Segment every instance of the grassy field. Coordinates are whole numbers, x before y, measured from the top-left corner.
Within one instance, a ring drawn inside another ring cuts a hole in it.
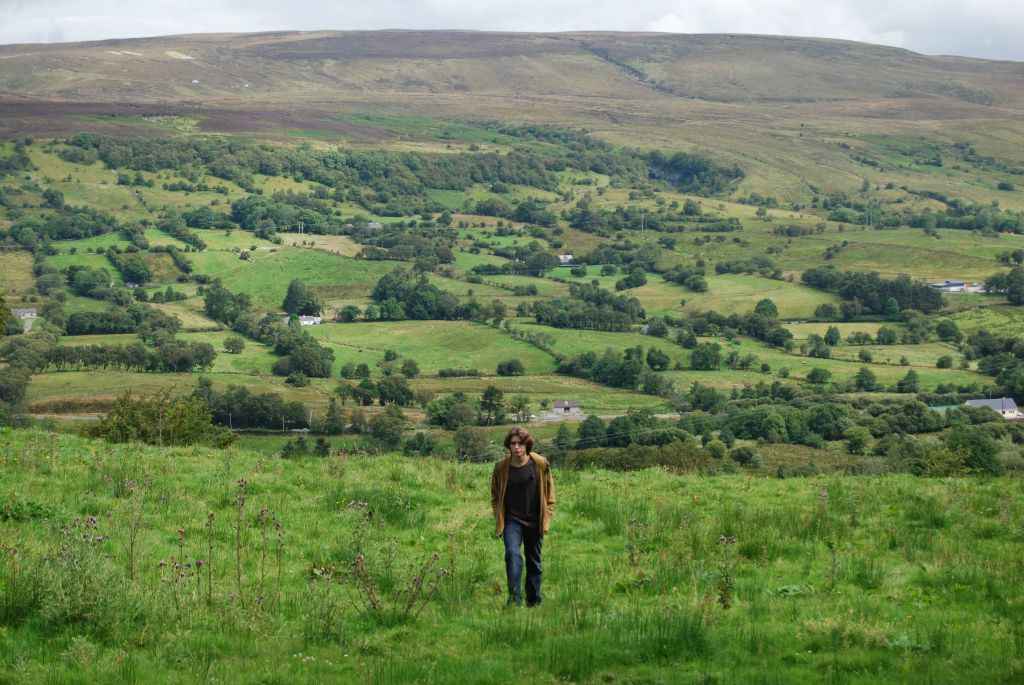
[[[22,251],[11,251],[9,252],[0,252],[0,290],[7,296],[26,294],[34,287],[35,280],[32,274],[33,259],[29,253]]]
[[[709,290],[704,293],[692,293],[679,287],[679,291],[687,301],[684,310],[689,312],[705,310],[711,310],[726,314],[751,312],[759,299],[770,298],[777,305],[781,319],[811,316],[818,305],[825,303],[839,304],[836,296],[804,287],[797,284],[754,276],[731,274],[707,276]]]
[[[251,452],[112,446],[68,436],[10,431],[4,435],[0,484],[4,491],[0,675],[17,683],[62,681],[175,683],[199,678],[226,683],[268,682],[495,683],[527,678],[533,682],[1015,682],[1024,674],[1024,609],[1017,591],[1021,566],[1017,536],[1024,521],[1024,490],[1016,480],[933,480],[836,476],[790,480],[681,476],[655,470],[629,474],[555,469],[558,504],[544,547],[544,604],[536,610],[505,610],[500,542],[494,539],[486,492],[491,466],[387,457],[282,460]],[[349,574],[355,561],[374,585],[380,608],[361,609],[370,592]],[[412,578],[425,563],[424,592],[403,610]]]
[[[493,375],[498,362],[516,358],[522,361],[528,374],[547,373],[554,369],[555,363],[550,355],[526,343],[511,339],[504,333],[491,327],[464,321],[404,321],[381,323],[326,324],[315,328],[312,333],[316,339],[329,345],[335,352],[335,375],[344,363],[365,363],[372,369],[383,359],[385,350],[392,350],[399,353],[401,357],[415,360],[424,374],[432,375],[442,368],[476,368],[485,374]]]

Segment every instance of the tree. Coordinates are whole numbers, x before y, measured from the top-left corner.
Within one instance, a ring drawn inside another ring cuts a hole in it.
[[[972,427],[957,427],[950,431],[945,438],[944,442],[953,452],[963,454],[965,466],[977,472],[992,475],[1000,475],[1004,470],[1002,463],[998,460],[996,442],[987,435]]]
[[[29,372],[23,369],[10,367],[0,369],[0,404],[15,405],[21,402],[24,398],[29,382]]]
[[[590,415],[577,427],[575,449],[587,449],[599,447],[603,447],[606,442],[606,430],[604,422],[598,417],[594,415]]]
[[[906,375],[897,382],[897,391],[901,393],[916,393],[919,389],[919,378],[917,372],[913,370],[909,370]]]
[[[517,376],[525,374],[525,368],[522,362],[518,359],[513,359],[499,362],[496,368],[496,371],[499,376]]]
[[[436,453],[438,449],[438,441],[424,431],[417,431],[414,435],[405,441],[402,448],[404,454],[408,456],[427,456]]]
[[[469,461],[484,461],[488,459],[492,450],[486,430],[480,428],[468,426],[462,426],[456,430],[453,440],[457,457]]]
[[[740,465],[755,468],[759,467],[762,463],[760,455],[754,446],[740,446],[732,449],[729,456]]]
[[[321,313],[323,305],[316,293],[305,285],[301,280],[295,279],[290,282],[282,307],[285,312],[291,315],[298,315],[315,316]]]
[[[773,301],[767,297],[757,302],[754,309],[754,313],[765,318],[777,319],[779,315],[777,307]]]
[[[861,455],[868,454],[869,450],[871,435],[870,431],[866,427],[860,426],[851,426],[845,430],[844,435],[847,441],[847,451],[851,454]]]
[[[492,385],[488,385],[481,397],[480,404],[480,409],[485,415],[484,421],[485,425],[490,425],[494,422],[500,422],[504,415],[504,392],[500,389]]]
[[[873,361],[873,357],[872,353],[868,350],[863,348],[858,351],[858,359],[862,362],[866,363],[870,363]]]
[[[339,434],[344,431],[345,419],[344,412],[338,404],[337,400],[333,396],[329,400],[328,408],[324,422],[324,431],[330,434]]]
[[[417,362],[414,359],[408,358],[403,361],[400,371],[402,375],[409,379],[416,378],[420,373],[420,369]]]
[[[879,345],[895,345],[898,341],[898,335],[896,330],[887,326],[883,326],[878,329],[876,336],[876,340]]]
[[[517,422],[521,422],[525,421],[528,415],[529,411],[530,400],[528,396],[524,394],[517,394],[510,399],[508,404],[509,410],[515,414]]]
[[[873,371],[867,367],[861,367],[854,377],[854,386],[856,390],[869,392],[874,391],[877,387],[877,382],[876,377]]]
[[[646,357],[646,363],[653,371],[663,371],[668,369],[671,363],[671,360],[668,354],[659,349],[651,347],[648,351]]]
[[[526,271],[531,275],[541,277],[548,271],[558,266],[558,260],[556,256],[550,253],[541,251],[535,253],[526,259],[525,264]]]
[[[563,455],[567,453],[572,449],[573,443],[573,438],[571,430],[565,423],[561,423],[555,437],[554,442],[555,447],[559,454]]]
[[[245,342],[241,337],[235,336],[229,336],[224,342],[224,347],[225,351],[231,354],[239,354],[245,349]]]
[[[414,394],[405,377],[392,375],[384,378],[377,384],[377,392],[379,400],[382,405],[390,403],[403,407],[412,405],[414,400]]]
[[[404,428],[406,419],[401,409],[396,404],[388,404],[384,411],[373,417],[370,422],[370,432],[375,442],[382,448],[388,450],[394,450],[401,444],[402,432]]]
[[[806,376],[806,380],[811,383],[818,384],[822,384],[826,383],[830,380],[832,375],[827,369],[816,367],[810,370]]]
[[[940,340],[959,343],[963,337],[956,323],[948,319],[940,320],[936,325],[935,331]]]
[[[947,369],[952,368],[953,364],[953,357],[950,355],[944,355],[939,357],[936,363],[936,367],[942,369]]]
[[[839,344],[841,337],[838,327],[834,326],[829,326],[824,337],[825,344],[833,347]]]
[[[1024,267],[1016,266],[1007,274],[1007,302],[1012,305],[1024,305]]]
[[[718,370],[721,364],[721,346],[716,343],[699,343],[691,353],[690,365],[692,370]]]

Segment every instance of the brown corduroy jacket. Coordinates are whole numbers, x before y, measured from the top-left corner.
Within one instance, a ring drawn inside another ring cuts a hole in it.
[[[541,532],[546,533],[549,528],[555,503],[555,490],[550,471],[550,466],[546,459],[540,455],[531,452],[528,456],[535,464],[538,475],[539,499],[541,506]],[[491,487],[491,502],[496,524],[496,535],[501,536],[504,530],[505,520],[505,496],[511,463],[511,455],[495,463],[492,476]]]

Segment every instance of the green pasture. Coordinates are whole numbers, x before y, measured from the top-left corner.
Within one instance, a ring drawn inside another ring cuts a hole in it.
[[[790,682],[907,683],[1016,682],[1024,673],[1017,531],[1024,525],[1024,489],[1013,479],[917,479],[907,476],[780,479],[678,475],[655,469],[632,473],[554,469],[558,503],[544,546],[544,604],[532,611],[504,608],[502,548],[494,536],[487,500],[491,465],[385,455],[282,460],[256,451],[107,445],[71,436],[9,430],[4,437],[0,481],[9,515],[0,523],[9,553],[0,558],[4,581],[0,675],[13,682],[118,682],[177,683],[201,676],[227,684],[271,679],[280,682],[473,683],[538,682]],[[357,560],[373,583],[379,609],[356,610],[368,593],[340,574]],[[405,613],[403,593],[424,563],[423,593]],[[766,448],[764,469],[775,469],[774,452]]]
[[[110,302],[69,294],[63,305],[65,312],[69,314],[86,311],[91,312],[106,311],[110,309]]]
[[[187,332],[179,333],[177,338],[191,342],[204,342],[213,346],[217,354],[210,372],[214,374],[245,374],[267,376],[272,376],[271,367],[278,357],[273,354],[272,347],[250,340],[245,340],[245,346],[242,352],[238,354],[227,353],[224,349],[224,341],[229,337],[238,336],[230,331],[219,331],[215,332]]]
[[[476,368],[485,374],[494,375],[498,362],[514,359],[522,361],[528,374],[548,373],[554,369],[555,363],[550,355],[526,343],[512,339],[506,334],[489,326],[465,321],[399,321],[340,324],[326,324],[314,327],[309,331],[317,340],[328,344],[335,353],[334,376],[345,363],[366,363],[373,371],[383,358],[385,350],[394,350],[404,358],[415,359],[423,374],[432,375],[442,368]]]
[[[548,399],[549,404],[555,400],[579,400],[585,414],[620,415],[632,409],[651,408],[657,411],[671,411],[661,398],[620,389],[606,387],[584,379],[553,374],[510,377],[469,377],[451,378],[421,377],[409,382],[414,389],[440,394],[462,391],[472,395],[479,395],[492,385],[502,390],[507,398],[518,393],[530,396],[529,411],[541,415],[540,401]]]
[[[879,328],[883,326],[897,330],[902,330],[903,326],[897,322],[807,322],[803,323],[791,322],[783,325],[793,336],[796,341],[805,340],[812,334],[824,336],[830,327],[838,328],[843,340],[853,332],[866,332],[875,337]]]
[[[105,249],[115,245],[122,249],[126,247],[130,244],[119,231],[111,232],[85,238],[74,240],[69,240],[57,241],[54,244],[60,252],[65,254],[69,253],[70,249],[74,248],[77,253],[87,253],[90,249],[94,250],[101,247]],[[163,235],[167,235],[150,228],[156,234]]]
[[[105,269],[110,276],[112,282],[117,283],[123,282],[120,274],[111,263],[105,254],[85,253],[79,252],[73,255],[69,254],[49,255],[45,258],[49,264],[57,268],[62,270],[74,265],[87,267],[95,269]]]
[[[707,339],[720,343],[723,357],[734,349],[742,355],[753,354],[758,358],[752,369],[755,373],[749,376],[749,381],[766,380],[765,374],[757,373],[762,363],[768,363],[771,367],[773,376],[782,368],[789,368],[793,380],[802,380],[811,369],[817,367],[826,369],[832,373],[832,382],[841,382],[853,377],[862,366],[867,366],[876,376],[878,383],[892,386],[912,368],[917,372],[922,390],[930,389],[940,383],[970,384],[975,383],[986,385],[992,382],[991,378],[974,372],[955,369],[937,369],[934,362],[943,354],[951,354],[957,359],[954,349],[938,343],[916,346],[905,345],[883,346],[868,346],[874,357],[873,362],[868,364],[857,361],[857,346],[839,346],[831,359],[824,359],[800,356],[798,350],[789,355],[783,350],[769,347],[748,339],[737,339],[731,342],[723,339]],[[725,365],[721,372],[672,372],[688,376],[698,374],[712,376],[725,371]],[[899,365],[901,356],[907,356],[911,364],[907,366]]]
[[[199,331],[220,328],[221,324],[205,316],[202,298],[189,298],[191,299],[165,303],[150,303],[150,306],[177,317],[181,322],[182,329],[186,331]]]
[[[257,248],[271,248],[275,245],[266,239],[256,237],[252,232],[241,229],[232,229],[230,232],[218,229],[195,229],[196,234],[207,244],[208,251],[230,251],[235,249],[252,251],[253,245]],[[189,254],[187,258],[192,259],[194,255]]]
[[[815,290],[798,284],[755,276],[735,274],[707,275],[708,291],[703,293],[694,293],[680,287],[681,299],[686,298],[686,304],[682,309],[687,312],[713,311],[723,314],[746,313],[753,310],[758,301],[767,297],[774,302],[782,319],[811,317],[818,305],[826,303],[839,304],[839,298],[833,294]]]
[[[464,272],[469,273],[474,266],[487,264],[500,265],[508,263],[507,259],[500,257],[483,253],[475,254],[464,251],[455,251],[453,265]]]
[[[64,346],[75,347],[93,345],[127,345],[141,341],[136,334],[128,333],[123,334],[74,335],[66,335],[61,337],[60,344]]]
[[[984,329],[997,334],[1017,337],[1024,336],[1024,309],[1007,305],[980,307],[957,312],[947,317],[955,322],[960,329],[966,333],[970,333],[980,329]]]
[[[274,309],[279,308],[292,279],[300,279],[308,286],[312,286],[327,301],[347,301],[367,298],[381,276],[401,266],[410,266],[403,263],[381,261],[355,260],[312,249],[283,248],[275,252],[255,253],[255,261],[249,262],[235,258],[235,264],[224,272],[203,268],[196,262],[197,271],[222,278],[225,286],[235,292],[246,292],[250,294],[256,307]]]
[[[35,285],[35,278],[32,273],[33,261],[31,254],[25,251],[18,250],[14,251],[0,251],[0,292],[8,296],[24,294],[33,289]]]
[[[312,404],[325,403],[333,387],[314,383],[304,388],[295,388],[284,383],[284,379],[271,376],[255,376],[245,372],[234,371],[197,374],[185,373],[138,373],[106,370],[102,371],[51,371],[33,376],[26,397],[29,408],[37,403],[70,400],[113,399],[129,389],[136,395],[171,394],[169,395],[190,394],[196,386],[198,376],[210,378],[215,388],[222,389],[230,385],[244,386],[253,392],[270,392],[281,394],[287,401],[296,400]],[[261,361],[251,361],[252,366],[261,366]],[[249,358],[254,359],[258,356],[253,349]],[[251,363],[240,359],[239,364]],[[221,360],[221,364],[231,364]]]
[[[151,227],[145,230],[143,234],[151,246],[173,246],[181,250],[187,249],[187,244],[179,239],[164,232],[156,228]]]
[[[555,328],[534,323],[516,322],[515,329],[529,333],[546,335],[554,340],[553,346],[554,351],[567,357],[571,357],[587,352],[593,352],[600,355],[609,348],[621,353],[624,349],[639,346],[646,350],[652,347],[656,347],[669,354],[673,361],[687,359],[686,351],[669,340],[646,335],[636,332],[613,332]]]
[[[333,235],[301,234],[297,232],[280,232],[279,234],[285,245],[292,245],[297,242],[300,246],[305,241],[316,249],[349,257],[354,257],[363,247],[347,236],[343,235]]]
[[[484,277],[487,284],[496,284],[512,288],[519,286],[534,286],[537,290],[537,295],[528,297],[556,298],[565,298],[569,297],[568,287],[564,284],[547,278],[542,278],[520,275],[490,275]],[[561,275],[557,271],[552,275]],[[506,296],[512,294],[506,291]]]
[[[165,253],[153,253],[143,252],[141,254],[143,259],[149,266],[153,276],[152,283],[171,284],[177,283],[177,278],[183,274],[177,267],[169,254]]]

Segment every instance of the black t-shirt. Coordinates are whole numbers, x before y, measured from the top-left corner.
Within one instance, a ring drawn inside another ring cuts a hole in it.
[[[537,480],[536,467],[532,459],[528,459],[527,463],[520,467],[510,466],[508,482],[505,497],[505,514],[507,520],[514,520],[527,527],[536,528],[540,520],[539,499],[539,489]]]

